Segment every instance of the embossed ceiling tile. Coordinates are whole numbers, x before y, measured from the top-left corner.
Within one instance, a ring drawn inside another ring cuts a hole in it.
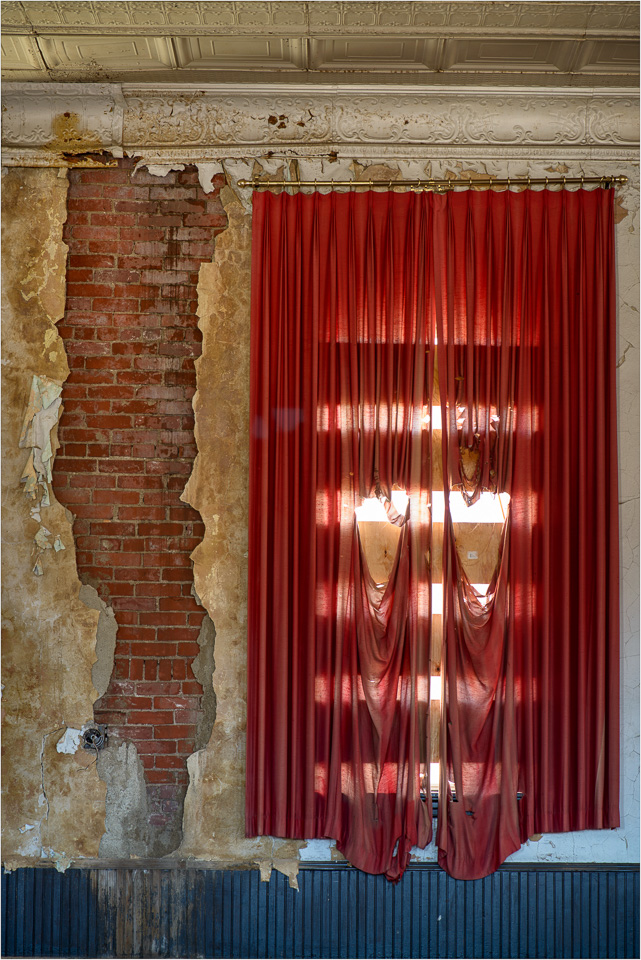
[[[310,68],[315,69],[385,71],[436,69],[439,41],[386,37],[364,38],[359,37],[342,40],[310,40]]]
[[[541,29],[550,27],[554,24],[558,6],[558,2],[524,3],[519,4],[519,16],[518,23],[521,28],[539,28]]]
[[[164,6],[167,22],[172,25],[188,26],[193,25],[200,25],[201,21],[200,11],[197,3],[184,1],[182,2],[166,2]]]
[[[64,23],[71,26],[88,26],[96,23],[96,18],[92,8],[93,4],[78,2],[68,2],[68,0],[60,5],[60,10]]]
[[[256,26],[267,25],[271,23],[271,15],[268,3],[248,2],[240,2],[235,6],[238,25]]]
[[[162,27],[166,22],[166,18],[162,4],[154,3],[149,3],[144,0],[134,0],[134,2],[127,4],[129,11],[132,24],[142,26],[153,26]]]
[[[303,41],[269,37],[256,38],[224,37],[209,37],[178,38],[174,40],[180,69],[201,70],[238,70],[275,69],[282,70],[301,69],[304,50]]]
[[[538,40],[534,38],[530,40],[497,39],[477,40],[463,40],[455,39],[446,41],[442,65],[444,69],[457,70],[528,72],[565,71],[569,70],[573,58],[575,47],[575,41]]]
[[[450,4],[438,2],[428,3],[412,3],[413,22],[415,26],[420,27],[441,26],[448,23],[450,10]]]
[[[33,74],[33,70],[47,75],[34,38],[28,37],[5,35],[1,39],[2,69],[6,74],[10,71],[15,74],[17,78],[23,79],[25,70]]]
[[[472,3],[452,3],[450,6],[450,14],[448,24],[452,26],[467,27],[480,26],[483,21],[484,10],[482,4]]]
[[[335,2],[326,2],[326,0],[319,0],[309,4],[309,21],[310,27],[329,27],[341,24],[341,10],[342,4]]]
[[[213,26],[230,26],[234,24],[236,20],[234,7],[234,3],[230,2],[224,2],[205,2],[201,3],[201,11],[203,24]]]
[[[630,74],[639,72],[639,46],[636,41],[618,40],[610,40],[606,41],[587,41],[581,45],[581,55],[576,65],[575,69],[580,72],[601,73],[612,73]]]
[[[589,19],[589,29],[639,29],[639,5],[626,3],[618,4],[603,3],[595,4]]]
[[[2,2],[0,7],[1,11],[2,24],[5,26],[12,25],[21,25],[29,23],[20,3],[11,0],[11,2]]]
[[[352,2],[342,4],[342,21],[345,26],[372,26],[377,23],[378,7],[378,3],[364,2]]]
[[[307,20],[305,9],[302,4],[287,2],[275,2],[271,4],[272,10],[272,22],[276,25],[282,25],[301,26],[306,24]]]
[[[62,4],[50,2],[30,2],[28,5],[28,14],[29,20],[32,24],[43,25],[58,25],[64,23],[63,18],[59,8]]]
[[[412,22],[412,8],[418,4],[400,2],[383,2],[379,4],[379,24],[382,26],[409,26]]]
[[[493,26],[504,27],[513,26],[519,23],[521,10],[521,4],[510,2],[503,2],[501,3],[495,3],[485,9],[483,19],[483,25],[486,27]]]
[[[142,37],[101,37],[97,36],[71,37],[44,37],[40,37],[40,47],[47,66],[54,70],[59,69],[68,69],[92,71],[102,68],[112,73],[120,71],[149,69],[173,66],[171,42],[166,38]]]
[[[622,18],[621,27],[628,29],[633,29],[639,32],[640,22],[640,9],[639,4],[635,3],[625,4],[625,10],[622,10]]]
[[[131,17],[127,5],[121,2],[109,2],[109,0],[104,0],[97,5],[96,12],[97,21],[102,25],[107,26],[118,26],[129,25],[131,22]]]
[[[555,7],[554,21],[553,26],[556,28],[566,28],[578,30],[587,28],[594,4],[575,2],[556,2]]]

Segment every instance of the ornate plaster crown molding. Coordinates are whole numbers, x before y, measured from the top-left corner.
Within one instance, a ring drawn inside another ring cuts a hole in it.
[[[107,151],[117,156],[125,152],[159,162],[197,162],[227,158],[276,156],[289,157],[357,156],[410,158],[539,157],[554,158],[635,159],[638,149],[638,96],[627,90],[568,90],[511,88],[470,89],[366,86],[308,86],[294,93],[289,85],[214,85],[50,84],[17,83],[4,85],[3,162],[10,165],[72,165],[84,154]]]

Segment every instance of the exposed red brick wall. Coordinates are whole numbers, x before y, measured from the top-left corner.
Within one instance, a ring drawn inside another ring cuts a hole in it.
[[[191,553],[205,531],[197,513],[179,500],[196,453],[193,431],[194,360],[199,356],[201,335],[197,327],[197,282],[200,263],[213,257],[213,237],[227,225],[218,190],[206,196],[193,170],[173,172],[161,179],[143,171],[133,174],[134,161],[122,160],[114,169],[76,169],[69,172],[68,218],[63,237],[69,247],[66,312],[58,330],[65,341],[71,373],[63,389],[64,412],[58,429],[61,446],[56,459],[53,483],[57,499],[75,514],[74,531],[80,580],[93,585],[114,610],[118,626],[114,670],[108,691],[95,706],[96,721],[107,723],[111,733],[135,742],[145,768],[152,823],[161,826],[178,813],[187,780],[186,759],[193,750],[203,691],[190,667],[199,650],[197,639],[205,612],[193,597]]]

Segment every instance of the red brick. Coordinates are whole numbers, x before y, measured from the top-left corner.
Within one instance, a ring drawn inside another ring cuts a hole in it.
[[[168,613],[150,612],[140,614],[139,623],[147,625],[152,625],[165,627],[169,627],[173,625],[178,626],[186,626],[186,613]]]
[[[171,681],[172,677],[172,660],[164,660],[159,663],[158,668],[158,679],[165,681]]]
[[[86,283],[82,282],[78,283],[67,283],[67,296],[72,297],[110,297],[113,291],[111,285],[107,284],[93,283],[94,282]]]
[[[84,254],[82,255],[70,252],[68,260],[69,265],[75,268],[88,267],[95,271],[98,271],[104,268],[110,268],[114,266],[116,259],[112,256],[105,256]]]
[[[162,770],[154,768],[146,771],[146,778],[149,783],[160,783],[173,782],[174,774],[172,770]],[[153,814],[149,817],[150,821],[155,820],[160,826],[163,822],[163,818],[158,814]],[[163,744],[169,741],[162,741]]]
[[[195,735],[195,725],[181,724],[159,724],[154,727],[154,739],[161,740],[174,740],[191,737]]]
[[[185,760],[181,757],[169,755],[161,755],[156,757],[154,765],[156,769],[175,769],[184,768]]]
[[[130,678],[133,680],[142,680],[144,675],[143,667],[144,661],[140,659],[133,658],[130,662]]]
[[[158,676],[158,665],[157,661],[153,660],[144,660],[144,676],[147,681],[151,680],[155,681]]]
[[[161,579],[160,571],[156,568],[119,568],[112,571],[112,579],[118,581],[123,580],[134,583],[142,581],[157,581]],[[120,512],[125,508],[121,508]],[[79,509],[85,509],[84,507]]]
[[[171,596],[180,597],[180,584],[156,583],[137,583],[135,592],[136,596],[163,597]]]
[[[114,167],[110,167],[107,169],[83,169],[78,171],[81,184],[107,184],[111,186],[115,184],[127,184],[129,181],[129,173],[125,170]],[[74,192],[78,189],[76,186]]]
[[[120,512],[120,518],[124,520],[165,520],[165,509],[158,507],[139,507],[123,507]]]
[[[90,240],[88,243],[88,249],[90,253],[101,254],[116,254],[120,256],[125,256],[131,252],[133,248],[133,242],[129,242],[110,240]],[[94,228],[97,230],[100,228]]]
[[[177,741],[168,739],[159,741],[156,740],[142,741],[137,745],[138,752],[144,754],[156,754],[160,753],[167,754],[175,754]],[[148,776],[153,771],[146,771]]]
[[[98,474],[81,474],[71,476],[70,485],[79,487],[97,489],[102,491],[115,487],[115,478]]]
[[[119,231],[117,227],[94,226],[88,225],[78,225],[73,228],[73,235],[74,239],[80,239],[104,241],[115,241],[119,239]]]

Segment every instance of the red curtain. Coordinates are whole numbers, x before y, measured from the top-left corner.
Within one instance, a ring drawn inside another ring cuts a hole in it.
[[[354,866],[398,880],[409,861],[410,848],[430,841],[429,755],[432,439],[434,356],[438,352],[445,494],[443,695],[438,845],[440,862],[451,875],[469,879],[490,873],[532,833],[618,825],[618,570],[614,376],[614,285],[611,193],[527,192],[515,193],[256,195],[254,201],[252,308],[247,788],[246,835],[332,838]],[[497,568],[486,599],[477,596],[459,562],[447,499],[454,487],[472,504],[483,489],[511,495]],[[388,584],[375,584],[369,572],[353,510],[368,496],[379,496],[402,531]],[[394,516],[389,500],[394,486],[409,492],[406,516]]]

